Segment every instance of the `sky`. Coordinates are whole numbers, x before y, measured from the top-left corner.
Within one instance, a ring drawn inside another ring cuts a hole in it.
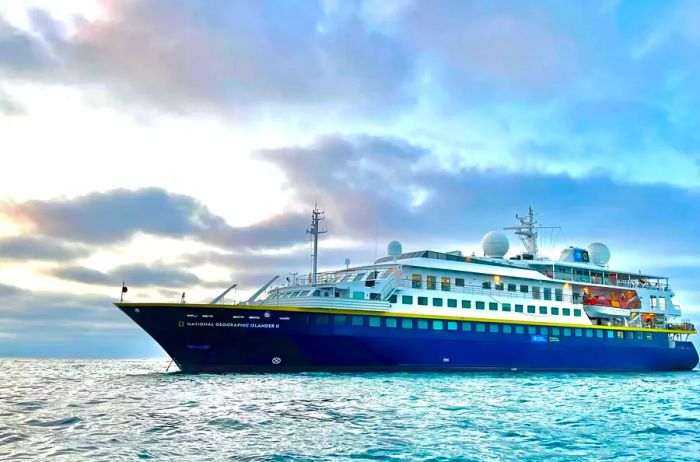
[[[0,356],[140,357],[165,355],[151,339],[112,305],[126,281],[129,301],[176,301],[184,290],[189,302],[209,301],[234,281],[240,285],[231,300],[243,300],[274,275],[310,271],[308,227],[314,203],[326,211],[328,233],[321,239],[319,265],[322,270],[342,267],[345,259],[364,265],[385,254],[388,241],[399,239],[406,250],[479,252],[482,234],[514,223],[514,215],[533,205],[542,224],[563,227],[543,241],[552,256],[563,247],[604,241],[612,251],[611,268],[668,275],[686,317],[700,324],[700,138],[700,4],[693,1],[464,1],[360,0],[328,1],[4,0],[0,6]],[[521,247],[511,235],[511,250]]]

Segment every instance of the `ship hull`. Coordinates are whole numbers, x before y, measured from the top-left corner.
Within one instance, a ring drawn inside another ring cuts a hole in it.
[[[669,332],[624,328],[614,329],[598,327],[589,328],[483,320],[454,317],[409,316],[400,314],[265,306],[235,306],[168,304],[116,304],[119,308],[154,338],[173,359],[183,372],[407,371],[680,371],[693,369],[698,364],[698,354],[690,341],[673,341]]]

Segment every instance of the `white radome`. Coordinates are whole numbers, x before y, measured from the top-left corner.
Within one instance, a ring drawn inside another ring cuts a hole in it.
[[[492,231],[483,236],[481,243],[484,253],[487,257],[502,258],[505,256],[509,249],[509,242],[507,237],[504,233],[497,231]]]
[[[402,244],[398,241],[394,240],[390,242],[389,243],[387,247],[387,254],[390,256],[398,256],[402,254]]]
[[[605,266],[609,261],[611,256],[610,251],[608,247],[602,243],[597,242],[591,244],[587,247],[590,262],[596,265],[601,266]]]

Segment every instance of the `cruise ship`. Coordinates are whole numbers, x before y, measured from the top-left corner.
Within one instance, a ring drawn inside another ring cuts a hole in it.
[[[694,369],[699,357],[689,337],[697,332],[693,325],[683,320],[667,277],[613,269],[609,266],[610,250],[603,244],[564,248],[556,261],[539,255],[537,234],[543,232],[531,208],[525,216],[516,216],[516,225],[506,228],[521,239],[524,250],[509,257],[510,241],[502,231],[491,231],[482,238],[483,255],[464,256],[460,251],[441,252],[429,250],[404,252],[400,243],[392,240],[385,255],[369,265],[342,268],[334,271],[317,272],[318,241],[324,214],[315,207],[309,232],[312,239],[312,271],[302,276],[274,277],[244,303],[225,304],[225,297],[235,284],[207,304],[121,302],[114,304],[142,328],[168,353],[182,372],[403,371],[681,371]]]

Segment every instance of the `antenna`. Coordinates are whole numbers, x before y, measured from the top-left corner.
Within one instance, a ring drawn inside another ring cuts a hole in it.
[[[519,236],[527,252],[535,258],[538,258],[538,245],[537,240],[538,234],[537,230],[544,229],[562,229],[559,227],[551,227],[537,226],[537,221],[535,218],[535,214],[531,206],[529,206],[527,216],[520,216],[516,214],[516,219],[520,222],[520,226],[506,227],[502,229],[507,230],[513,230],[515,234]]]
[[[305,231],[312,236],[312,284],[316,285],[317,279],[317,271],[318,249],[318,241],[319,235],[327,232],[327,229],[319,230],[319,222],[325,220],[325,213],[319,210],[316,203],[314,209],[312,212],[312,220],[310,228]]]

